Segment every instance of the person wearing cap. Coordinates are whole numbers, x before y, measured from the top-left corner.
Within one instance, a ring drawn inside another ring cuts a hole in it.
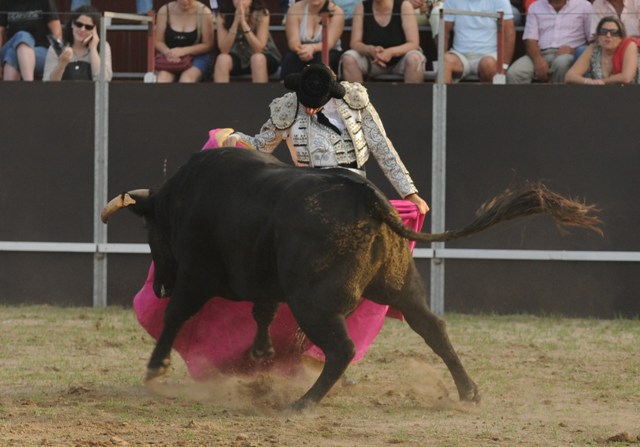
[[[295,165],[314,168],[327,168],[342,167],[365,175],[365,165],[370,155],[374,156],[384,174],[401,197],[415,204],[423,215],[429,211],[428,205],[419,195],[413,181],[393,145],[387,136],[380,118],[370,101],[365,87],[358,83],[338,82],[335,74],[324,64],[310,64],[299,73],[288,75],[285,79],[285,86],[292,91],[272,101],[270,108],[270,118],[262,127],[259,134],[252,136],[239,132],[232,133],[224,142],[225,146],[241,145],[264,152],[271,153],[285,139]]]

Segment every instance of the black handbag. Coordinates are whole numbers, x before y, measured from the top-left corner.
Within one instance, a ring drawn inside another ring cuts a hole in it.
[[[90,63],[82,61],[78,61],[74,62],[70,62],[66,67],[63,73],[62,80],[65,81],[92,81],[93,77]]]

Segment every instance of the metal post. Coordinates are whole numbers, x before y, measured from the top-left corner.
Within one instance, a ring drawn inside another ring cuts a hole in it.
[[[506,84],[506,78],[505,71],[503,66],[504,62],[504,19],[503,21],[504,11],[498,11],[499,16],[497,19],[497,72],[492,81],[494,84],[498,84],[502,85]]]
[[[439,65],[437,82],[433,86],[432,137],[432,187],[431,210],[431,232],[441,232],[445,230],[446,158],[446,92],[447,87],[444,83],[444,11],[440,10],[438,49],[438,57]],[[438,257],[438,249],[444,248],[444,242],[432,243],[434,254],[431,261],[430,278],[430,306],[433,312],[440,315],[444,313],[444,292],[445,266],[444,259]]]
[[[98,246],[107,242],[107,227],[101,222],[100,215],[101,210],[107,200],[108,174],[108,83],[105,79],[106,69],[105,65],[106,43],[106,31],[105,16],[100,18],[100,54],[101,64],[99,77],[95,85],[94,109],[95,119],[94,144],[94,233],[94,242],[96,249],[94,256],[93,291],[93,307],[105,307],[107,303],[107,259],[106,254],[99,251]]]
[[[322,41],[321,60],[324,65],[329,66],[329,58],[328,37],[329,15],[329,11],[328,7],[330,1],[326,0],[320,11],[321,22],[322,26]]]

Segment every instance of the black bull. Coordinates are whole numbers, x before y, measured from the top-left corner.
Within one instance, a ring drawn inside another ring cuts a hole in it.
[[[251,352],[254,357],[266,357],[273,354],[269,333],[269,326],[281,302],[287,302],[299,326],[308,339],[324,351],[326,361],[317,381],[294,405],[297,410],[320,401],[345,371],[354,354],[354,345],[345,328],[345,318],[364,296],[377,303],[393,306],[402,312],[407,322],[444,361],[453,377],[461,400],[479,401],[478,387],[468,375],[450,342],[443,321],[429,310],[426,292],[407,245],[407,239],[425,242],[446,241],[475,233],[504,220],[539,213],[549,213],[561,224],[584,227],[598,231],[599,219],[591,215],[595,208],[553,193],[540,184],[528,184],[520,190],[508,190],[483,205],[474,221],[464,229],[437,234],[417,233],[404,226],[397,212],[371,182],[347,170],[337,169],[322,170],[291,167],[268,155],[244,149],[222,148],[197,153],[156,191],[142,190],[131,191],[114,198],[102,212],[104,223],[113,212],[125,206],[145,218],[155,270],[154,290],[157,296],[171,296],[164,318],[164,329],[150,358],[146,380],[153,379],[166,371],[173,342],[183,323],[198,311],[211,296],[223,296],[229,299],[251,301],[258,330]]]

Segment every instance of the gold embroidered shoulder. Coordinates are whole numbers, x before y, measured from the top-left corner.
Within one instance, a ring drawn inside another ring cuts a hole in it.
[[[282,96],[273,100],[270,105],[271,120],[276,128],[281,130],[291,127],[296,117],[298,106],[297,96],[294,92],[290,92]]]
[[[367,107],[370,102],[367,90],[362,84],[358,83],[353,83],[344,81],[340,84],[346,89],[346,93],[343,99],[348,104],[351,109],[357,110],[361,110]]]

